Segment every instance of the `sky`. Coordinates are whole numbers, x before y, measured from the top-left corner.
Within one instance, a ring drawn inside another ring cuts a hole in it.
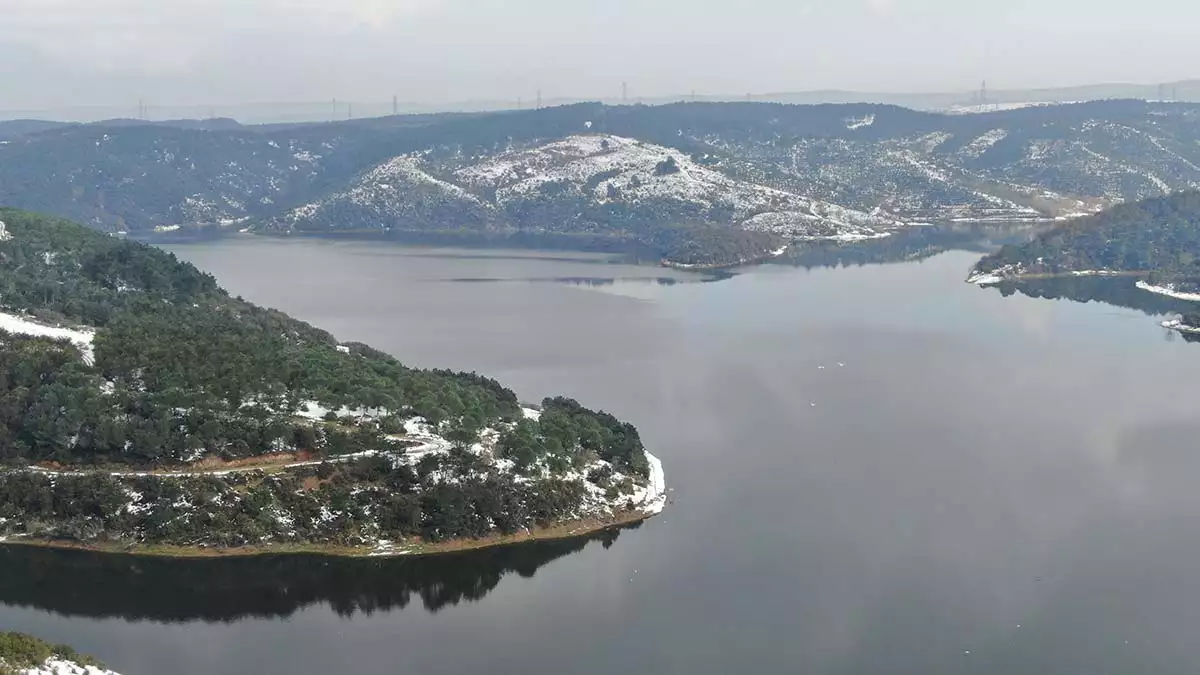
[[[539,88],[547,98],[616,98],[627,81],[631,98],[699,92],[712,95],[835,89],[896,92],[967,91],[986,79],[993,90],[1107,82],[1159,82],[1200,77],[1200,43],[1192,33],[1200,21],[1200,2],[1189,0],[743,0],[719,3],[712,0],[0,0],[0,111],[49,109],[84,105],[136,107],[139,98],[151,105],[218,105],[267,101],[400,100],[431,104],[473,100],[533,100]]]

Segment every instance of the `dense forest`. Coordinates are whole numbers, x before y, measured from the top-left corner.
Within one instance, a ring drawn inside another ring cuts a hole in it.
[[[1002,276],[1070,274],[1076,272],[1105,271],[1144,274],[1151,283],[1175,286],[1180,289],[1200,289],[1200,192],[1183,192],[1164,197],[1116,206],[1102,213],[1068,222],[1036,237],[1030,242],[1006,247],[980,261],[975,269],[979,272],[996,272]]]
[[[313,436],[309,427],[298,428],[293,420],[301,404],[312,400],[331,410],[386,409],[395,415],[422,416],[435,425],[444,422],[474,433],[493,420],[514,419],[520,413],[515,394],[494,381],[476,375],[409,369],[383,353],[362,345],[339,345],[331,335],[276,311],[263,309],[228,295],[209,276],[157,249],[97,233],[70,223],[9,210],[0,210],[10,238],[0,244],[0,307],[44,321],[97,327],[94,365],[83,362],[72,344],[22,336],[6,336],[0,358],[0,458],[149,465],[194,460],[209,454],[229,459],[259,454],[300,437]]]
[[[79,342],[0,331],[0,461],[18,467],[27,464],[146,468],[185,467],[201,461],[227,462],[283,453],[333,461],[272,475],[262,471],[177,477],[99,471],[56,475],[17,470],[0,473],[0,532],[59,538],[241,547],[263,541],[362,543],[373,538],[420,537],[430,541],[514,532],[534,524],[550,525],[582,511],[590,488],[564,476],[589,469],[586,482],[615,504],[650,472],[637,429],[567,398],[546,399],[538,416],[524,414],[513,391],[477,374],[412,369],[363,344],[339,344],[331,335],[285,315],[229,296],[210,276],[160,250],[47,217],[0,209],[0,308],[10,319],[94,331],[94,358],[87,359]],[[454,449],[403,462],[409,426],[415,418]],[[495,435],[493,457],[468,450],[482,441],[485,428]]]

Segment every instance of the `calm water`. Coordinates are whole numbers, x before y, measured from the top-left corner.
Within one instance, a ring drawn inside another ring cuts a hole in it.
[[[1055,674],[1200,672],[1195,636],[1200,620],[1200,346],[1169,340],[1153,319],[1130,309],[1000,294],[961,283],[976,254],[948,252],[915,263],[824,269],[765,266],[709,284],[683,273],[613,264],[585,256],[455,252],[348,243],[239,241],[174,247],[180,255],[211,271],[232,291],[326,327],[343,339],[369,342],[415,365],[477,370],[500,378],[527,400],[562,391],[634,422],[665,463],[675,503],[645,526],[592,539],[433,560],[335,561],[300,558],[205,562],[142,561],[0,548],[0,625],[75,644],[129,675],[353,673],[572,673]]]

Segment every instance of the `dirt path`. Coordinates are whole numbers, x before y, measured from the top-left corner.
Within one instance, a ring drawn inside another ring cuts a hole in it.
[[[115,477],[146,477],[150,476],[167,477],[222,476],[266,470],[279,471],[310,466],[316,466],[327,463],[332,464],[351,462],[364,458],[379,455],[389,455],[413,463],[428,455],[448,452],[453,447],[451,443],[442,437],[428,434],[411,434],[403,437],[407,440],[420,441],[420,445],[408,448],[403,452],[382,451],[372,450],[353,454],[330,457],[326,459],[277,463],[254,464],[224,469],[209,469],[186,471],[117,471],[95,470],[63,470],[34,466],[26,467],[24,471],[51,476],[77,476],[103,474]]]

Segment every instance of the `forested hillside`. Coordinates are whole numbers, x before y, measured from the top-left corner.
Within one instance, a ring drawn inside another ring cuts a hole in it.
[[[413,369],[363,344],[339,344],[331,335],[286,315],[231,297],[208,275],[156,248],[105,235],[65,221],[0,208],[0,459],[13,468],[0,475],[0,535],[63,537],[84,541],[240,546],[261,542],[365,544],[373,541],[419,537],[431,540],[514,532],[530,526],[645,507],[651,467],[635,427],[564,398],[547,399],[539,412],[521,408],[514,393],[482,375]]]
[[[976,267],[975,277],[979,279],[1069,274],[1128,273],[1145,277],[1149,283],[1183,290],[1200,288],[1200,192],[1183,192],[1168,197],[1151,199],[1115,207],[1102,213],[1061,225],[1023,244],[1006,247],[980,261]]]
[[[184,230],[370,234],[375,236],[438,235],[460,243],[511,242],[612,250],[628,249],[682,263],[729,264],[762,256],[793,240],[875,237],[914,222],[1045,219],[1094,212],[1110,205],[1200,187],[1200,107],[1190,104],[1107,101],[969,115],[945,115],[880,105],[797,106],[765,103],[684,103],[653,107],[583,104],[550,109],[467,114],[402,116],[324,124],[249,126],[221,123],[10,125],[0,146],[0,202],[64,215],[105,231],[140,233]]]

